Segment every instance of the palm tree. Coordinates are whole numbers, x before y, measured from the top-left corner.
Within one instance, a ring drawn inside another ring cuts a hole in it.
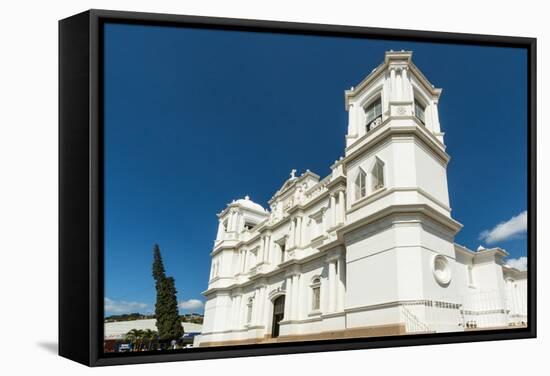
[[[134,344],[136,346],[135,347],[134,351],[138,351],[140,349],[144,335],[145,332],[142,330],[133,328],[128,332],[127,332],[125,336],[125,340],[130,342]]]
[[[158,336],[158,332],[150,329],[146,329],[143,333],[143,340],[148,342],[147,350],[150,350],[153,342]]]

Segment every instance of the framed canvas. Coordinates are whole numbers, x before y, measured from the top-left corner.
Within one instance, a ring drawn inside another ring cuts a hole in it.
[[[90,10],[59,22],[60,229],[59,264],[59,355],[90,366],[218,358],[527,338],[536,337],[536,150],[536,39],[527,38],[96,10]]]

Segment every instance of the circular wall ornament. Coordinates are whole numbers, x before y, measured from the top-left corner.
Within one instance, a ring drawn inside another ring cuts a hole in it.
[[[397,109],[397,113],[400,115],[405,115],[406,113],[406,108],[403,106],[399,106]]]
[[[432,269],[434,277],[439,284],[446,285],[451,281],[451,269],[447,258],[442,255],[436,255],[433,259]]]

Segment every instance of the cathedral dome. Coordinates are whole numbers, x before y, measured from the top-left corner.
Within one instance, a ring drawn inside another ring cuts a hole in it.
[[[259,212],[265,213],[266,211],[261,205],[250,200],[249,196],[245,196],[245,198],[236,200],[236,203],[240,205],[243,208],[248,209]]]

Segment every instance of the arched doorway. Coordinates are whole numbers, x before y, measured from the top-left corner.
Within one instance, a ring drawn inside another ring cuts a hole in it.
[[[271,337],[275,338],[279,336],[280,323],[283,319],[284,315],[285,295],[278,296],[273,302],[273,313]]]

